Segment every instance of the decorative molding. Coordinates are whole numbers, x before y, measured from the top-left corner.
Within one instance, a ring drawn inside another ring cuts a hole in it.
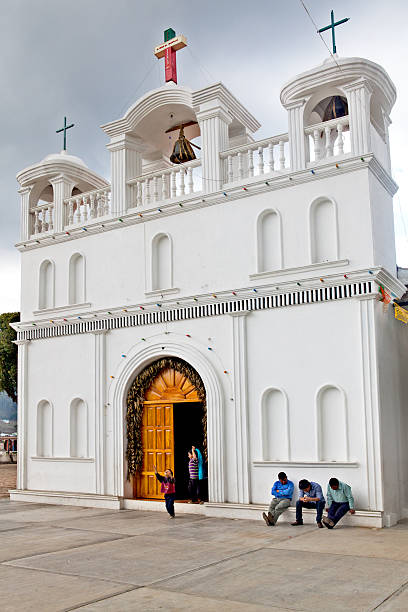
[[[348,461],[340,461],[336,462],[326,461],[301,460],[279,461],[266,461],[256,460],[252,462],[254,467],[273,467],[277,466],[279,467],[287,465],[293,467],[329,467],[333,468],[338,467],[343,468],[347,467],[354,468],[360,467],[360,464],[358,462]]]
[[[170,288],[166,289],[162,289],[147,291],[143,292],[146,297],[157,297],[163,295],[169,295],[176,294],[180,292],[180,288]]]
[[[239,298],[228,297],[219,295],[219,299],[192,305],[191,298],[176,306],[162,302],[160,309],[151,304],[147,307],[152,310],[140,312],[128,313],[124,314],[123,309],[115,312],[109,317],[101,313],[101,318],[96,318],[88,313],[89,318],[76,322],[69,322],[57,321],[50,325],[50,322],[36,323],[33,330],[32,323],[28,322],[12,324],[13,329],[17,330],[18,340],[32,340],[87,333],[92,333],[130,327],[138,327],[151,324],[194,319],[205,317],[239,313],[246,311],[262,310],[301,305],[352,298],[369,295],[377,296],[377,286],[374,282],[375,276],[363,278],[354,282],[350,279],[346,282],[333,283],[329,281],[324,285],[318,280],[319,284],[303,288],[293,288],[286,291],[272,292],[274,287],[269,287],[267,294],[261,293],[262,289],[248,290],[248,294]],[[251,291],[257,291],[257,296],[249,297]],[[308,282],[303,279],[303,283]]]
[[[27,488],[27,462],[26,458],[27,454],[27,389],[27,383],[28,373],[27,369],[28,359],[28,340],[18,340],[14,341],[18,346],[18,401],[17,424],[18,439],[17,478],[17,487],[23,490]]]
[[[94,463],[95,459],[91,457],[70,457],[72,456],[63,457],[51,456],[53,457],[39,456],[31,456],[30,459],[36,461],[59,462],[69,462],[90,463]]]
[[[95,333],[93,350],[94,354],[93,375],[94,418],[95,422],[94,443],[95,465],[95,493],[105,495],[105,436],[106,426],[105,422],[106,380],[106,333]]]
[[[250,274],[249,277],[250,280],[256,280],[264,278],[275,277],[287,275],[292,274],[298,274],[304,272],[319,270],[327,268],[333,268],[343,266],[348,266],[350,262],[348,259],[341,259],[343,260],[327,261],[328,262],[315,263],[302,266],[281,269]]]
[[[92,304],[89,302],[83,302],[85,303],[70,304],[63,306],[56,307],[37,310],[33,311],[33,315],[37,316],[58,314],[64,312],[82,309],[86,308],[90,308]]]

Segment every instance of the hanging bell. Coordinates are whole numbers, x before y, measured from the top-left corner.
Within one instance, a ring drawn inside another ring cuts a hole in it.
[[[323,122],[342,117],[348,115],[348,108],[347,99],[337,95],[330,98],[326,107],[324,111],[323,118]]]
[[[170,161],[175,164],[179,164],[187,162],[196,159],[196,157],[192,148],[192,144],[185,138],[183,126],[181,126],[178,138],[174,145],[172,153],[170,157]]]

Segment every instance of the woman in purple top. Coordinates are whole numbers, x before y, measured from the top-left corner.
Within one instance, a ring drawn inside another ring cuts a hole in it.
[[[199,489],[199,464],[196,452],[193,449],[188,451],[189,465],[188,463],[189,475],[189,491],[191,499],[191,503],[198,503]]]

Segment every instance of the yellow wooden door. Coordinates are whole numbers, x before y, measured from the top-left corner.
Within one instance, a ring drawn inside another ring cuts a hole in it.
[[[163,475],[165,469],[169,468],[174,471],[174,436],[173,413],[173,404],[153,403],[145,403],[144,407],[141,431],[142,435],[143,453],[143,466],[140,475],[135,478],[135,496],[148,499],[162,499],[164,494],[160,492],[161,483],[156,478],[154,472],[154,465],[156,465],[158,471]]]

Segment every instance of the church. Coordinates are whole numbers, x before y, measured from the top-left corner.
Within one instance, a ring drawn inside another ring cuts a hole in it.
[[[154,53],[165,60],[166,84],[140,97],[123,116],[102,126],[111,160],[111,178],[107,181],[66,150],[64,121],[64,149],[17,173],[21,206],[21,236],[17,245],[22,261],[21,321],[15,324],[18,348],[18,481],[11,500],[110,508],[163,509],[154,470],[174,469],[179,512],[260,520],[278,472],[284,471],[295,484],[303,477],[326,485],[331,476],[352,485],[357,511],[346,523],[374,527],[390,526],[408,515],[408,380],[404,369],[408,356],[408,331],[395,317],[392,302],[402,297],[406,287],[397,279],[392,198],[398,188],[392,177],[388,128],[397,90],[384,68],[364,58],[334,56],[289,80],[281,89],[280,100],[287,113],[287,132],[259,140],[255,98],[250,111],[220,82],[195,91],[177,84],[176,54],[187,42],[170,29]],[[188,449],[194,444],[201,448],[207,463],[208,501],[200,506],[184,504]],[[293,520],[293,507],[286,512],[286,520]]]

